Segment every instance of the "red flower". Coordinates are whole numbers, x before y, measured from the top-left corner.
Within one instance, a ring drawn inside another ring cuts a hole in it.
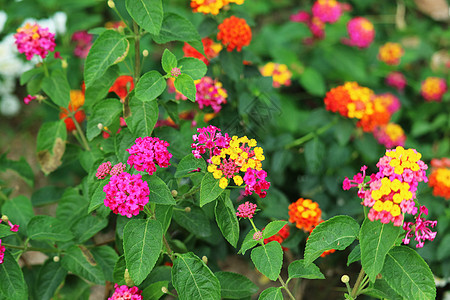
[[[128,94],[128,93],[132,91],[134,87],[133,78],[132,76],[124,75],[120,76],[119,76],[109,90],[109,92],[113,92],[117,94],[122,101]]]

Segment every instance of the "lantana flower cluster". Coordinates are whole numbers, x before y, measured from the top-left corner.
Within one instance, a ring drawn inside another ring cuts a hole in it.
[[[156,137],[146,137],[140,137],[135,140],[135,144],[130,148],[125,150],[131,154],[128,158],[127,163],[138,171],[143,171],[148,172],[151,176],[156,170],[156,164],[162,168],[167,168],[170,164],[169,162],[172,156],[167,149],[169,143]]]
[[[368,48],[373,41],[375,36],[375,32],[373,24],[367,19],[363,17],[356,17],[352,19],[347,23],[347,30],[349,37],[348,39],[343,39],[343,43],[360,48]]]
[[[286,86],[290,86],[291,85],[291,81],[292,73],[285,64],[281,64],[270,62],[261,67],[260,69],[261,75],[266,77],[270,77],[269,76],[273,78],[273,87],[278,88],[282,86],[282,85]]]
[[[442,197],[446,199],[446,200],[450,200],[450,158],[444,158],[442,159],[434,159],[431,161],[432,171],[429,177],[429,186],[433,188],[433,195]]]
[[[239,205],[237,209],[236,216],[242,218],[247,218],[252,219],[257,209],[257,205],[248,201],[247,201],[244,203]]]
[[[379,126],[374,129],[373,134],[376,140],[387,148],[393,148],[397,146],[404,146],[406,140],[406,136],[401,126],[395,123],[389,123],[387,125]]]
[[[233,136],[230,141],[228,146],[220,150],[220,154],[214,155],[211,159],[211,163],[208,167],[208,172],[212,173],[215,179],[219,179],[219,186],[224,190],[228,185],[231,178],[238,187],[245,183],[245,187],[244,196],[251,195],[254,191],[260,198],[264,198],[267,194],[266,190],[270,187],[270,183],[266,181],[267,173],[262,168],[262,162],[265,158],[261,147],[257,147],[257,142],[253,139],[249,140],[246,136],[242,137]],[[241,171],[245,173],[243,177],[240,175]]]
[[[389,86],[396,88],[399,92],[402,92],[406,86],[407,82],[405,77],[402,73],[397,71],[394,71],[390,73],[386,76],[385,83]]]
[[[121,172],[120,174],[111,176],[109,183],[104,186],[103,190],[106,195],[104,202],[105,206],[109,207],[114,213],[130,218],[139,214],[139,212],[143,210],[145,205],[148,203],[150,191],[147,182],[143,181],[141,174],[134,174],[132,175],[126,172]]]
[[[93,35],[90,34],[86,31],[78,31],[73,34],[71,39],[75,44],[74,55],[80,58],[86,58],[89,52],[92,45]]]
[[[404,53],[404,51],[400,44],[398,43],[387,42],[379,48],[378,57],[379,60],[387,64],[388,65],[398,65],[400,62],[400,60]]]
[[[17,32],[14,36],[18,51],[26,55],[27,60],[31,60],[34,55],[39,55],[43,60],[47,56],[49,52],[53,52],[56,46],[55,41],[55,34],[50,32],[48,28],[41,27],[37,24],[26,23],[24,26],[17,29]]]
[[[362,204],[370,208],[368,218],[372,221],[379,220],[383,223],[393,222],[394,226],[401,226],[403,221],[403,213],[415,215],[417,211],[414,200],[416,197],[417,184],[422,181],[427,182],[426,171],[428,167],[421,159],[421,154],[414,149],[405,149],[398,145],[394,150],[386,150],[385,156],[381,157],[377,165],[379,172],[370,176],[370,181],[364,184],[365,172],[367,167],[361,167],[363,173],[356,174],[352,181],[345,177],[343,185],[344,190],[347,190],[354,186],[359,187],[358,196],[363,200]]]
[[[228,96],[227,91],[223,87],[221,82],[212,79],[211,77],[206,76],[198,80],[195,81],[196,87],[196,103],[198,103],[200,109],[205,109],[203,108],[210,106],[213,110],[215,114],[221,111],[222,105],[226,103],[226,100]]]
[[[217,35],[217,39],[227,48],[227,51],[232,51],[235,49],[239,52],[243,49],[241,48],[250,44],[252,37],[252,32],[250,27],[244,19],[232,16],[225,19],[218,27],[219,31]]]
[[[422,82],[421,87],[421,94],[426,101],[435,101],[439,102],[442,100],[442,96],[446,93],[447,89],[447,85],[444,79],[436,77],[428,77]]]
[[[410,238],[413,237],[417,241],[416,248],[423,248],[425,240],[433,241],[435,239],[437,232],[432,232],[429,226],[432,228],[437,225],[437,221],[430,221],[425,219],[421,217],[422,213],[428,216],[428,209],[424,206],[420,206],[418,215],[415,218],[415,222],[406,222],[403,224],[403,228],[406,232],[406,236],[402,240],[404,244],[410,244]]]
[[[309,199],[300,198],[295,202],[290,204],[288,208],[289,210],[289,222],[295,223],[296,227],[306,232],[310,232],[322,221],[321,218],[322,212],[320,208],[318,203],[313,201]]]
[[[112,296],[107,299],[110,300],[143,300],[142,294],[141,296],[142,291],[138,289],[139,288],[135,286],[131,287],[124,285],[119,286],[117,283],[114,286],[115,290]]]
[[[201,128],[197,128],[197,134],[193,135],[194,143],[191,144],[192,152],[195,158],[201,158],[204,153],[209,149],[209,158],[207,159],[208,163],[211,163],[211,157],[221,154],[221,149],[228,147],[231,139],[226,132],[223,136],[220,129],[210,124],[209,126]]]
[[[72,118],[69,117],[69,112],[75,112],[74,119],[75,117],[76,122],[80,124],[80,123],[84,121],[86,117],[85,112],[80,108],[84,105],[85,99],[85,93],[81,90],[70,90],[70,101],[69,105],[67,109],[62,107],[59,116],[60,119],[64,119],[67,131],[71,132],[77,128]]]
[[[200,12],[198,13],[217,15],[222,8],[230,3],[235,3],[239,5],[243,4],[245,0],[191,0],[191,7],[193,10],[193,12]]]
[[[204,49],[205,55],[202,54],[197,50],[187,43],[184,44],[183,48],[184,56],[187,57],[193,57],[203,61],[206,65],[209,65],[211,59],[217,57],[219,53],[222,49],[222,45],[213,41],[211,38],[205,37],[206,38],[202,38],[202,42]]]
[[[125,171],[126,169],[126,165],[122,163],[119,163],[113,166],[112,167],[112,162],[109,161],[102,163],[98,168],[95,176],[99,179],[105,179],[108,175],[112,176],[117,175]]]

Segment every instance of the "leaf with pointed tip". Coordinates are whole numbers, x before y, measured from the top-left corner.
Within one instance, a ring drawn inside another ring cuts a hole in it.
[[[258,244],[258,242],[253,239],[253,235],[255,234],[255,230],[253,229],[251,230],[250,230],[244,239],[244,240],[242,243],[241,248],[238,253],[244,255],[246,251],[252,248]]]
[[[93,44],[85,61],[84,75],[86,88],[89,88],[99,78],[104,75],[107,69],[111,66],[123,60],[128,53],[129,47],[129,43],[125,35],[123,35],[114,30],[107,30],[100,34]]]
[[[161,61],[163,69],[167,74],[171,74],[172,69],[177,67],[177,61],[176,57],[170,50],[166,48],[163,53],[162,57],[162,61]]]
[[[383,278],[389,285],[392,289],[405,299],[426,300],[431,300],[436,298],[436,288],[433,275],[429,267],[416,251],[406,246],[398,246],[391,249],[388,253],[386,257],[385,263],[381,272]]]
[[[189,154],[184,157],[181,160],[178,164],[177,169],[174,176],[177,178],[184,177],[184,176],[197,174],[197,172],[191,172],[198,169],[199,168],[204,171],[206,170],[206,164],[204,159],[199,159],[195,158],[193,154]]]
[[[324,275],[323,275],[318,267],[313,263],[307,265],[306,266],[303,259],[292,262],[289,266],[288,269],[289,278],[296,278],[317,279],[325,279]]]
[[[71,246],[65,253],[61,260],[63,268],[81,277],[97,284],[104,284],[105,278],[102,270],[93,257],[91,253],[87,249],[83,248],[83,250],[77,246]]]
[[[190,57],[185,57],[179,60],[178,61],[178,66],[183,74],[186,74],[190,76],[193,80],[197,80],[202,78],[206,73],[207,72],[207,68],[206,64],[202,61],[196,58]]]
[[[366,218],[361,227],[359,235],[361,255],[361,263],[364,270],[369,277],[370,281],[374,282],[377,276],[381,271],[383,267],[386,255],[393,246],[401,230],[401,226],[394,226],[393,223],[384,224],[379,221],[371,221]]]
[[[269,288],[268,288],[261,293],[258,299],[259,300],[283,300],[283,296],[281,291],[281,287],[271,287]]]
[[[61,107],[67,108],[69,104],[70,100],[70,87],[65,74],[61,70],[57,69],[52,72],[51,76],[44,78],[42,84],[42,89],[50,98],[55,104]]]
[[[135,93],[136,97],[145,102],[154,100],[163,93],[166,87],[166,81],[162,75],[157,71],[149,71],[142,76],[137,84],[135,89]]]
[[[218,196],[223,193],[224,189],[222,189],[219,185],[219,180],[214,178],[212,174],[208,172],[207,172],[203,178],[201,182],[200,193],[200,204],[201,208],[204,205],[217,199]]]
[[[251,253],[251,258],[256,268],[264,275],[273,281],[277,280],[280,273],[283,261],[283,251],[280,244],[276,241],[272,241],[267,244],[253,249]]]
[[[29,222],[27,226],[28,237],[33,240],[38,240],[61,241],[68,241],[74,238],[72,232],[68,229],[66,224],[57,219],[50,216],[40,215],[32,218]]]
[[[124,229],[124,241],[123,241],[126,264],[131,277],[135,283],[137,285],[141,284],[153,268],[160,255],[162,244],[162,227],[160,222],[156,220],[146,219],[133,219],[128,222]]]
[[[177,14],[173,13],[165,13],[161,29],[159,35],[154,35],[153,38],[154,41],[159,44],[164,44],[168,42],[175,41],[182,41],[187,42],[196,41],[200,41],[200,36],[198,32],[192,23],[187,19]],[[200,42],[201,49],[203,46]],[[202,51],[203,49],[199,50]]]
[[[13,257],[7,249],[4,253],[4,260],[2,264],[0,264],[0,295],[2,294],[6,297],[3,299],[28,299],[28,289],[24,279],[23,273],[14,257]]]
[[[174,262],[172,269],[172,282],[178,293],[179,300],[202,299],[220,299],[220,285],[219,281],[216,277],[201,259],[191,252],[178,255]]]
[[[239,224],[234,207],[229,195],[229,191],[221,194],[218,198],[218,201],[216,202],[215,211],[216,221],[222,234],[231,245],[236,248],[239,237]]]
[[[324,251],[333,249],[338,250],[343,250],[349,246],[354,241],[358,235],[359,229],[359,224],[351,217],[341,215],[343,216],[336,216],[317,225],[311,233],[307,241],[305,251],[305,264],[310,264],[321,255]]]
[[[55,262],[51,260],[47,260],[44,264],[39,271],[36,288],[36,295],[38,299],[45,300],[50,300],[54,295],[57,289],[61,284],[66,276],[67,272],[62,266],[60,262]]]
[[[149,198],[149,202],[154,203],[166,205],[175,205],[176,202],[165,182],[156,175],[144,175],[142,180],[146,181],[150,190]]]
[[[155,35],[159,34],[161,28],[163,17],[163,11],[162,0],[126,0],[126,8],[128,12],[133,19],[140,26],[148,32]]]
[[[215,275],[218,279],[220,283],[221,289],[221,297],[228,299],[240,299],[251,296],[258,291],[258,287],[251,281],[246,277],[240,274],[229,272],[225,272],[216,272]]]
[[[264,228],[262,232],[263,234],[263,238],[266,239],[278,233],[287,223],[287,221],[272,221]]]
[[[134,97],[130,103],[131,116],[126,120],[128,127],[135,137],[142,137],[151,136],[156,123],[158,119],[159,112],[158,105],[156,101],[144,102],[139,99]]]

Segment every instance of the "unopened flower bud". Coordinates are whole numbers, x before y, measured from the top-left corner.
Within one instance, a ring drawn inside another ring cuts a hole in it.
[[[382,276],[380,272],[378,275],[377,273],[376,279],[382,279]]]
[[[115,8],[115,4],[113,0],[109,0],[107,3],[110,8]]]
[[[125,269],[124,276],[125,282],[127,286],[134,286],[135,284],[130,275],[128,269]]]
[[[8,222],[9,220],[9,218],[5,215],[3,215],[1,219],[3,220],[1,221]]]
[[[203,255],[202,260],[206,265],[208,262],[208,258],[205,256],[204,257]]]
[[[177,190],[172,190],[171,193],[174,198],[177,197],[178,193]]]
[[[102,123],[98,123],[97,127],[99,128],[97,129],[103,130],[104,127]]]
[[[177,77],[181,74],[181,70],[179,68],[175,67],[173,68],[172,68],[171,72],[171,76],[176,78]]]
[[[61,62],[61,65],[63,69],[66,69],[68,66],[67,60],[63,59]]]
[[[185,210],[186,213],[190,213],[191,212],[191,208],[190,207],[186,207]]]
[[[167,288],[168,287],[164,287],[164,285],[161,289],[161,291],[165,294],[167,294],[169,292]]]
[[[350,279],[348,275],[344,275],[341,277],[341,281],[344,283],[348,283]]]
[[[53,259],[54,262],[59,262],[60,261],[60,257],[58,256],[54,256]]]
[[[148,50],[145,49],[145,51],[144,49],[142,53],[144,57],[147,57],[149,54]]]
[[[255,232],[253,236],[253,240],[258,241],[262,239],[263,237],[263,235],[261,231],[256,231],[258,232]]]

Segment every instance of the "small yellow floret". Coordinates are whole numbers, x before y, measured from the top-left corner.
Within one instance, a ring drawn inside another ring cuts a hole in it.
[[[237,175],[233,177],[234,183],[238,186],[242,185],[243,181],[242,177],[238,175]]]
[[[223,189],[225,189],[228,185],[228,180],[224,177],[222,177],[219,182],[219,187]]]

